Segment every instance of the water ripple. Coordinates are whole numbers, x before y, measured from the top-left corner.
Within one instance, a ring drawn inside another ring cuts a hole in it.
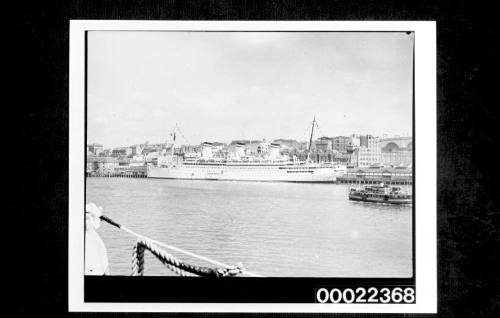
[[[229,264],[241,262],[250,270],[267,276],[312,277],[411,277],[412,263],[412,207],[354,202],[347,200],[347,187],[343,185],[194,181],[146,179],[104,178],[88,178],[87,183],[87,200],[104,207],[105,214],[135,231],[153,238]],[[129,275],[134,238],[108,225],[103,225],[99,231],[108,249],[111,273],[115,275]],[[146,275],[172,275],[159,262],[149,255],[146,259]],[[176,254],[180,258],[202,265],[199,260]]]

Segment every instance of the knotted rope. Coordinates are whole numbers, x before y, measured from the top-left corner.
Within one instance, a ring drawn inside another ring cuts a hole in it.
[[[132,276],[142,276],[144,273],[144,251],[148,250],[169,269],[180,276],[192,276],[215,277],[236,276],[242,273],[243,269],[241,264],[227,268],[214,268],[192,265],[181,261],[165,251],[159,248],[149,240],[139,238],[134,246],[133,252],[132,271]]]
[[[240,262],[237,266],[230,266],[207,257],[201,256],[174,246],[168,245],[164,243],[148,238],[133,231],[101,214],[100,219],[138,238],[134,248],[133,253],[132,276],[141,276],[144,272],[144,251],[147,249],[168,268],[177,274],[183,276],[210,276],[214,277],[235,276],[242,274],[254,277],[264,277],[262,276],[245,270]],[[213,268],[191,265],[178,260],[168,253],[158,247],[159,245],[167,249],[173,250],[213,264],[220,268]]]

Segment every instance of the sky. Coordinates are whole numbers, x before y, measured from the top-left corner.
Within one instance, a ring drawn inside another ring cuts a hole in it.
[[[170,133],[178,126],[180,143],[197,144],[204,141],[229,142],[236,139],[269,140],[280,138],[308,140],[314,115],[320,128],[315,131],[315,137],[357,134],[387,135],[410,135],[412,128],[412,92],[413,34],[399,33],[317,32],[182,32],[90,31],[88,37],[87,141],[99,143],[109,148],[144,143],[157,143],[171,141]]]

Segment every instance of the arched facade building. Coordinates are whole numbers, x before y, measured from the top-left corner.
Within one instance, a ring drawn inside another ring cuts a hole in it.
[[[396,137],[394,138],[386,138],[380,140],[381,154],[382,163],[385,165],[398,166],[413,166],[412,158],[413,160],[413,141],[412,137]]]

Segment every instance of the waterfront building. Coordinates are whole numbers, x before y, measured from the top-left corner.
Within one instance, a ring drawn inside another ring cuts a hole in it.
[[[328,150],[325,150],[316,148],[311,151],[311,154],[310,159],[314,162],[320,163],[336,161],[341,161],[336,159],[338,159],[340,154],[339,152],[332,149]]]
[[[342,152],[338,151],[333,148],[333,138],[327,137],[322,137],[312,142],[311,148],[311,152],[309,158],[311,160],[318,163],[331,162],[346,162],[348,157],[344,158]]]
[[[332,138],[332,148],[338,151],[344,153],[348,151],[349,147],[359,147],[359,138],[352,136],[339,136]]]
[[[120,166],[115,169],[114,176],[123,177],[146,177],[147,175],[147,166],[143,164],[144,165],[136,165]]]
[[[141,154],[146,155],[151,152],[160,151],[163,149],[169,148],[167,144],[146,144],[142,146],[141,145],[142,152],[141,150]]]
[[[344,163],[350,162],[352,153],[359,148],[360,142],[359,136],[353,135],[352,136],[322,137],[313,142],[311,148],[311,154],[310,159],[316,162],[327,162],[331,161],[346,162]]]
[[[350,165],[358,167],[369,167],[373,165],[381,164],[381,155],[380,142],[379,138],[371,135],[363,135],[359,137],[360,144],[359,147],[354,149],[351,156]]]
[[[142,154],[142,146],[140,145],[134,145],[130,147],[131,149],[132,155],[137,155]]]
[[[352,147],[357,148],[361,146],[361,139],[360,135],[354,134],[353,134],[349,137],[351,138],[350,141]],[[349,147],[348,148],[349,150]]]
[[[185,155],[188,154],[192,155],[193,154],[201,153],[201,145],[182,145],[180,148],[180,152]]]
[[[269,148],[271,144],[269,142],[263,141],[252,141],[252,142],[245,144],[246,154],[248,155],[257,156],[267,154],[269,150]]]
[[[91,155],[97,156],[101,155],[100,154],[103,150],[103,146],[102,144],[92,143],[94,144],[87,145],[87,153]]]
[[[384,165],[397,166],[412,166],[413,154],[413,142],[412,137],[395,137],[391,138],[387,138],[381,139],[380,143],[381,151],[382,162]]]
[[[119,147],[113,149],[112,152],[111,156],[116,157],[124,158],[125,157],[131,156],[133,152],[131,147]]]
[[[271,143],[264,140],[263,141],[251,140],[233,140],[228,146],[224,144],[224,148],[226,152],[230,155],[235,155],[236,151],[241,156],[241,146],[245,147],[244,148],[245,155],[258,156],[262,156],[268,153]]]
[[[313,144],[312,148],[315,149],[316,152],[327,153],[332,151],[333,150],[332,143],[332,138],[326,137],[321,137],[314,141]]]
[[[334,149],[332,150],[334,161],[342,162],[348,164],[351,156],[351,154],[347,152],[341,152]]]
[[[107,175],[114,174],[115,170],[119,165],[118,159],[111,157],[104,157],[88,156],[87,159],[87,174]]]
[[[104,149],[99,155],[99,156],[106,157],[111,157],[112,151],[111,149]]]
[[[382,152],[382,164],[390,166],[411,166],[413,157],[412,159],[413,154],[412,151],[406,150],[398,150],[396,151]]]

